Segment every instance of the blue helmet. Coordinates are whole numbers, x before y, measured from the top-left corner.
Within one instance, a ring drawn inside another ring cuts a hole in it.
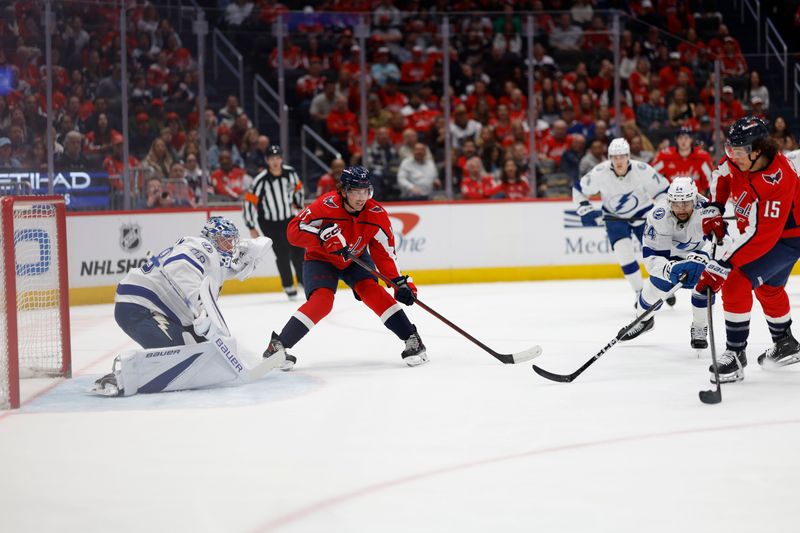
[[[229,267],[231,263],[233,255],[236,250],[239,240],[239,234],[238,230],[234,224],[226,218],[219,216],[212,216],[205,224],[201,231],[201,235],[210,241],[221,257],[221,265]]]
[[[344,192],[355,189],[368,189],[371,197],[373,193],[373,187],[369,170],[362,166],[352,166],[347,168],[341,173],[340,182],[343,188]]]

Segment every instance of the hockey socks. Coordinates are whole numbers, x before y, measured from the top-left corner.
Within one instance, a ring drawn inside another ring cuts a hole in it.
[[[369,279],[356,282],[354,289],[363,302],[379,317],[386,327],[392,331],[397,337],[404,341],[408,339],[415,330],[413,326],[399,304],[381,287],[374,280]]]
[[[639,266],[635,256],[632,239],[628,238],[624,238],[617,241],[613,244],[613,251],[626,279],[631,286],[634,292],[640,292],[643,287],[643,283]]]

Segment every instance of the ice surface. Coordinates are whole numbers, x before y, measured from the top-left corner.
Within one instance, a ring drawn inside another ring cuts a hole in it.
[[[25,380],[21,410],[0,413],[0,530],[9,531],[410,532],[651,531],[797,532],[800,509],[794,502],[800,482],[800,364],[767,373],[754,360],[771,343],[759,306],[755,305],[745,382],[723,387],[723,403],[712,407],[698,402],[697,391],[709,388],[707,350],[699,360],[689,346],[690,307],[687,291],[680,293],[677,307],[657,312],[655,329],[632,342],[615,346],[572,384],[551,383],[534,374],[529,364],[504,366],[421,309],[409,310],[426,344],[431,363],[410,369],[400,359],[402,344],[348,291],[340,291],[333,313],[293,350],[299,361],[293,373],[271,373],[264,380],[244,387],[115,398],[92,397],[82,393],[92,380],[109,371],[115,353],[135,346],[115,326],[110,305],[72,309],[74,378],[67,381]],[[424,286],[419,294],[425,302],[497,351],[511,353],[541,343],[545,353],[533,362],[553,372],[570,373],[605,345],[633,316],[633,295],[624,280]],[[244,354],[257,359],[273,329],[279,329],[297,306],[278,294],[222,297],[222,307]],[[718,351],[725,349],[722,312],[715,313]],[[793,279],[789,287],[793,304],[800,302]]]

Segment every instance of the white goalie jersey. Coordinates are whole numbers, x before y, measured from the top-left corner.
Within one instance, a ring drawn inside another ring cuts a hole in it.
[[[654,199],[666,193],[670,183],[647,163],[631,161],[627,173],[621,177],[616,176],[610,160],[596,165],[590,172],[583,176],[573,189],[573,200],[577,204],[583,201],[588,201],[590,196],[601,194],[603,211],[619,218],[634,218],[643,216],[652,208]]]
[[[704,239],[701,221],[702,197],[698,197],[691,216],[686,223],[680,223],[672,213],[667,199],[659,201],[647,217],[642,243],[643,247],[643,257],[646,268],[650,275],[669,281],[669,276],[665,276],[665,268],[671,260],[685,260],[690,253],[700,254],[708,257],[709,242]]]
[[[221,257],[210,241],[202,237],[189,236],[181,239],[172,246],[163,251],[141,267],[130,271],[118,284],[115,302],[133,303],[175,319],[185,326],[192,326],[200,287],[204,277],[209,277],[211,290],[218,295],[223,283],[231,274],[228,268],[221,265]]]

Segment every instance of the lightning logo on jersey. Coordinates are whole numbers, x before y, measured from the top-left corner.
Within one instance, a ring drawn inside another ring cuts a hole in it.
[[[615,213],[624,214],[634,211],[639,205],[639,199],[633,195],[633,192],[628,192],[612,200],[610,203],[614,203],[615,207]]]
[[[153,320],[155,321],[161,331],[163,331],[166,336],[171,340],[173,340],[168,330],[169,326],[169,322],[165,316],[159,313],[152,313]]]

